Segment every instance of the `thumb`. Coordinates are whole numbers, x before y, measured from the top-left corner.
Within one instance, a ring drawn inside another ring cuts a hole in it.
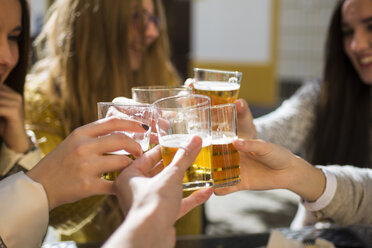
[[[233,141],[233,143],[234,147],[239,151],[247,153],[252,153],[255,157],[259,157],[264,156],[270,153],[272,149],[271,144],[262,140],[256,139],[237,139]]]
[[[235,101],[236,109],[238,115],[241,114],[245,113],[248,109],[248,103],[243,99],[238,99]]]

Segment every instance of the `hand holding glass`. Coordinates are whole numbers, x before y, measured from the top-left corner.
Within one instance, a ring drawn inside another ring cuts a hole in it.
[[[211,123],[210,116],[210,104],[209,97],[198,95],[187,95],[185,96],[180,96],[164,98],[154,102],[154,113],[159,140],[164,166],[167,166],[172,160],[177,150],[184,147],[185,142],[194,135],[200,136],[203,140],[202,148],[196,159],[184,175],[183,184],[184,191],[193,190],[200,188],[213,186],[213,182],[211,170],[212,168]]]
[[[151,105],[144,104],[132,105],[127,105],[118,103],[108,102],[97,102],[98,114],[98,119],[106,118],[111,116],[115,116],[119,118],[133,120],[141,122],[146,132],[134,132],[120,131],[129,137],[133,139],[140,144],[143,151],[147,151],[149,148],[150,137],[151,133],[152,111]],[[114,180],[120,172],[110,172],[104,174],[104,178],[110,180]],[[113,154],[126,155],[131,158],[135,160],[135,157],[124,150],[118,150],[109,154]]]

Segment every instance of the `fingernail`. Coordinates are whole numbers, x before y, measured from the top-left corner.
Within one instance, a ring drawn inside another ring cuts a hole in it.
[[[149,126],[145,124],[142,124],[143,129],[147,130],[145,131],[149,130]]]
[[[244,108],[244,104],[245,105],[243,100],[240,100],[241,109],[242,108]]]
[[[194,135],[189,137],[185,140],[185,141],[182,146],[184,147],[188,146],[191,150],[195,149],[196,146],[197,148],[197,144],[192,141],[198,136]]]

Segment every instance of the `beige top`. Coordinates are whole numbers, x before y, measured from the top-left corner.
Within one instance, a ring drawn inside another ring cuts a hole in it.
[[[48,205],[47,196],[42,185],[34,181],[22,172],[19,172],[0,181],[0,237],[8,248],[23,248],[27,247],[32,248],[37,247],[41,247],[42,240],[47,230],[48,222]]]
[[[34,167],[35,164],[41,160],[41,154],[39,149],[36,145],[26,153],[18,153],[9,148],[3,141],[0,145],[0,179],[4,177],[15,173],[22,170],[27,171]],[[33,144],[36,144],[35,135],[30,131],[26,131],[31,140]]]
[[[325,168],[336,176],[337,184],[336,192],[328,205],[314,213],[318,220],[328,220],[343,225],[348,225],[357,223],[362,224],[372,224],[372,169],[360,168],[349,166],[327,166]]]

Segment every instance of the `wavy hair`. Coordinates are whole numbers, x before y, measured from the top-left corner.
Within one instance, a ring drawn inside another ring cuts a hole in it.
[[[134,73],[130,68],[128,38],[129,25],[132,25],[133,15],[130,6],[137,6],[139,11],[143,11],[141,1],[137,0],[57,0],[51,7],[48,20],[36,41],[42,58],[35,66],[34,75],[48,75],[46,89],[51,96],[52,101],[59,109],[66,135],[77,127],[97,119],[96,103],[100,101],[109,101],[118,96],[130,97],[130,88],[139,84],[144,85],[149,84],[178,84],[180,80],[170,60],[169,46],[164,12],[160,0],[154,0],[155,12],[162,20],[159,27],[159,38],[148,48],[143,50],[143,62],[139,70]],[[141,39],[144,40],[144,32]],[[32,78],[39,80],[37,76]]]

